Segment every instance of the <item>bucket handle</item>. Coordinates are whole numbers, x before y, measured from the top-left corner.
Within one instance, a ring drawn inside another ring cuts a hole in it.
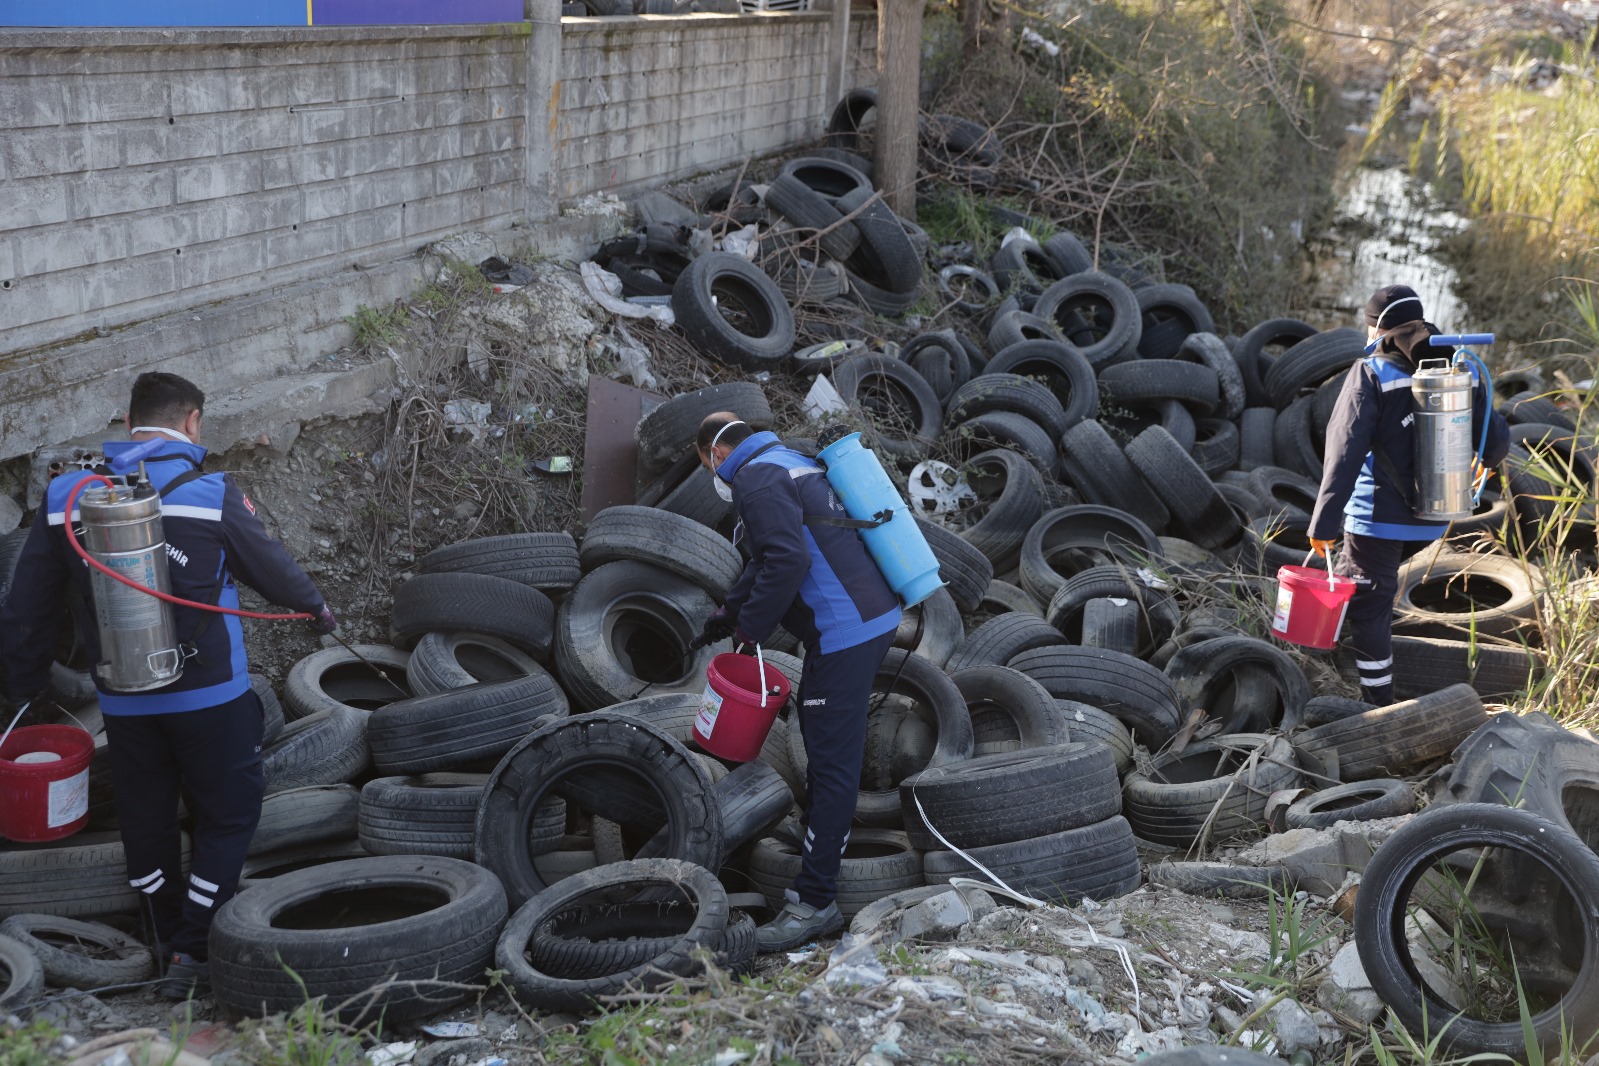
[[[32,700],[23,703],[10,723],[3,734],[0,734],[0,748],[3,748],[5,742],[9,737],[22,717],[27,711],[31,705]]]
[[[1329,548],[1327,554],[1327,567],[1329,592],[1336,592],[1336,578],[1334,573],[1335,561],[1335,549]],[[1316,553],[1312,550],[1308,552],[1302,565],[1308,567]]]
[[[758,665],[759,676],[759,683],[761,687],[761,701],[760,706],[763,710],[767,707],[768,689],[765,680],[765,675],[764,660],[759,642],[755,646]]]

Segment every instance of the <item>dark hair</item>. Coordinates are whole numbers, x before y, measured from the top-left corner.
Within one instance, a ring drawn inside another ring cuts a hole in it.
[[[132,388],[128,413],[131,423],[129,427],[153,425],[176,429],[192,411],[204,411],[204,393],[188,380],[177,375],[163,372],[145,372],[137,378]]]
[[[722,411],[707,415],[700,424],[696,437],[696,450],[702,454],[708,453],[714,440],[721,434],[718,443],[722,443],[735,447],[750,436],[753,431],[739,416],[731,412]]]

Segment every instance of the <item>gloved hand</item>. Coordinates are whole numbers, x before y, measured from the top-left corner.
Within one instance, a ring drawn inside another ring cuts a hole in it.
[[[328,606],[324,603],[316,613],[314,618],[310,620],[310,624],[314,630],[320,634],[333,634],[339,627],[339,623]]]
[[[1310,538],[1309,542],[1312,550],[1315,554],[1323,558],[1328,558],[1329,554],[1336,546],[1336,540],[1332,539],[1322,540],[1324,539]]]
[[[706,645],[718,643],[734,635],[736,628],[736,621],[727,611],[725,607],[719,607],[706,618],[700,634],[703,641]]]

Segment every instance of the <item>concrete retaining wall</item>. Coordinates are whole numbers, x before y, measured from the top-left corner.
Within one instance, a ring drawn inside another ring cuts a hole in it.
[[[564,199],[597,189],[623,193],[660,182],[662,175],[681,176],[729,166],[817,136],[834,102],[827,98],[828,16],[824,14],[569,20],[563,45],[560,121],[561,150],[556,189]],[[852,23],[846,79],[849,87],[875,81],[875,21],[859,18]]]
[[[555,201],[597,191],[628,192],[729,165],[816,136],[828,113],[827,14],[536,21],[484,26],[269,29],[0,30],[0,458],[100,429],[123,401],[133,375],[158,366],[199,376],[210,392],[232,390],[309,367],[341,339],[340,314],[399,296],[414,271],[385,268],[439,236],[464,230],[496,231],[523,224],[535,244]],[[848,85],[872,78],[873,21],[859,17],[853,27]],[[306,286],[321,279],[336,291],[307,316]]]

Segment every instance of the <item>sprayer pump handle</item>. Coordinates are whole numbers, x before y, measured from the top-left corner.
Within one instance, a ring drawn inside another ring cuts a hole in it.
[[[117,475],[125,475],[146,459],[155,454],[167,442],[160,437],[141,443],[109,459],[109,466]]]

